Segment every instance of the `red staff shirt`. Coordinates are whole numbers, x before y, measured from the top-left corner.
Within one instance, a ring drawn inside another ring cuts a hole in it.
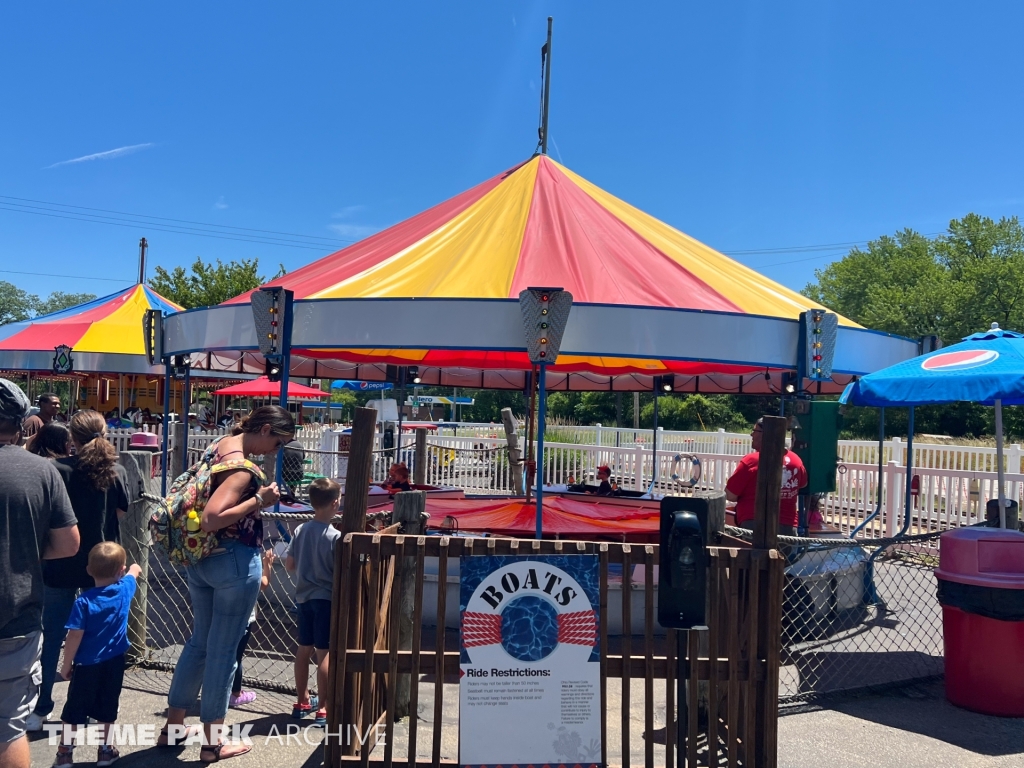
[[[742,458],[727,483],[726,490],[737,497],[735,511],[736,525],[754,519],[754,510],[758,468],[759,453],[755,451]],[[784,458],[779,518],[779,525],[796,527],[798,523],[797,497],[800,489],[808,482],[805,468],[799,456],[787,449]]]

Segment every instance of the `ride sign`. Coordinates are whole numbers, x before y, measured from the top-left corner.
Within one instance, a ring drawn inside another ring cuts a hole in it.
[[[564,765],[600,767],[602,750],[600,720],[599,569],[596,555],[570,555],[562,556],[473,556],[461,558],[460,719],[460,762],[463,766]]]

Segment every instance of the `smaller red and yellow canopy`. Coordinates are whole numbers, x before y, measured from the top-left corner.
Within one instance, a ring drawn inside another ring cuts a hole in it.
[[[148,368],[143,332],[143,316],[146,310],[157,309],[167,314],[182,311],[182,307],[164,298],[147,286],[139,284],[113,294],[51,314],[0,327],[0,368],[7,370],[51,370],[55,347],[70,346],[75,362],[74,371],[139,373]]]

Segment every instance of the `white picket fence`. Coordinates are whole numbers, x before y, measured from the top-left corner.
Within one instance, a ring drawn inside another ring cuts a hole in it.
[[[674,470],[682,479],[691,477],[690,454],[701,462],[701,477],[696,490],[722,490],[739,459],[750,450],[750,435],[724,432],[678,432],[658,430],[658,452],[653,451],[652,432],[596,427],[553,427],[545,444],[545,461],[542,469],[544,484],[559,485],[575,482],[593,482],[597,466],[608,465],[618,486],[632,491],[653,490],[661,495],[692,492],[670,478]],[[911,529],[916,532],[958,527],[982,520],[986,502],[996,496],[995,448],[983,446],[962,446],[915,442],[913,472],[918,479],[911,512]],[[877,441],[840,440],[836,491],[822,498],[819,507],[826,521],[849,533],[877,510],[878,484],[882,482],[882,509],[862,534],[869,536],[890,536],[900,530],[904,522],[906,441],[894,437],[882,445],[883,470],[879,478]],[[459,424],[428,435],[427,484],[459,487],[472,494],[513,494],[515,485],[500,424]],[[338,453],[338,431],[322,425],[303,425],[296,435],[306,451],[309,472],[344,478],[344,456]],[[1020,444],[1006,446],[1005,497],[1020,501],[1024,484]],[[384,479],[394,454],[382,450],[379,434],[375,439],[374,480]],[[226,431],[193,432],[188,435],[189,450],[200,450]],[[132,430],[109,430],[109,436],[119,450],[128,450]],[[400,459],[412,466],[414,460],[412,435],[403,435]]]

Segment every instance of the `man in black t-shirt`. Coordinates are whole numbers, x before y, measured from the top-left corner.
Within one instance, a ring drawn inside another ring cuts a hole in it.
[[[14,768],[29,768],[30,758],[24,727],[36,701],[41,670],[43,583],[41,560],[73,556],[78,551],[79,537],[76,521],[64,484],[53,464],[18,447],[22,434],[22,423],[29,410],[28,398],[13,382],[0,378],[0,764]]]

